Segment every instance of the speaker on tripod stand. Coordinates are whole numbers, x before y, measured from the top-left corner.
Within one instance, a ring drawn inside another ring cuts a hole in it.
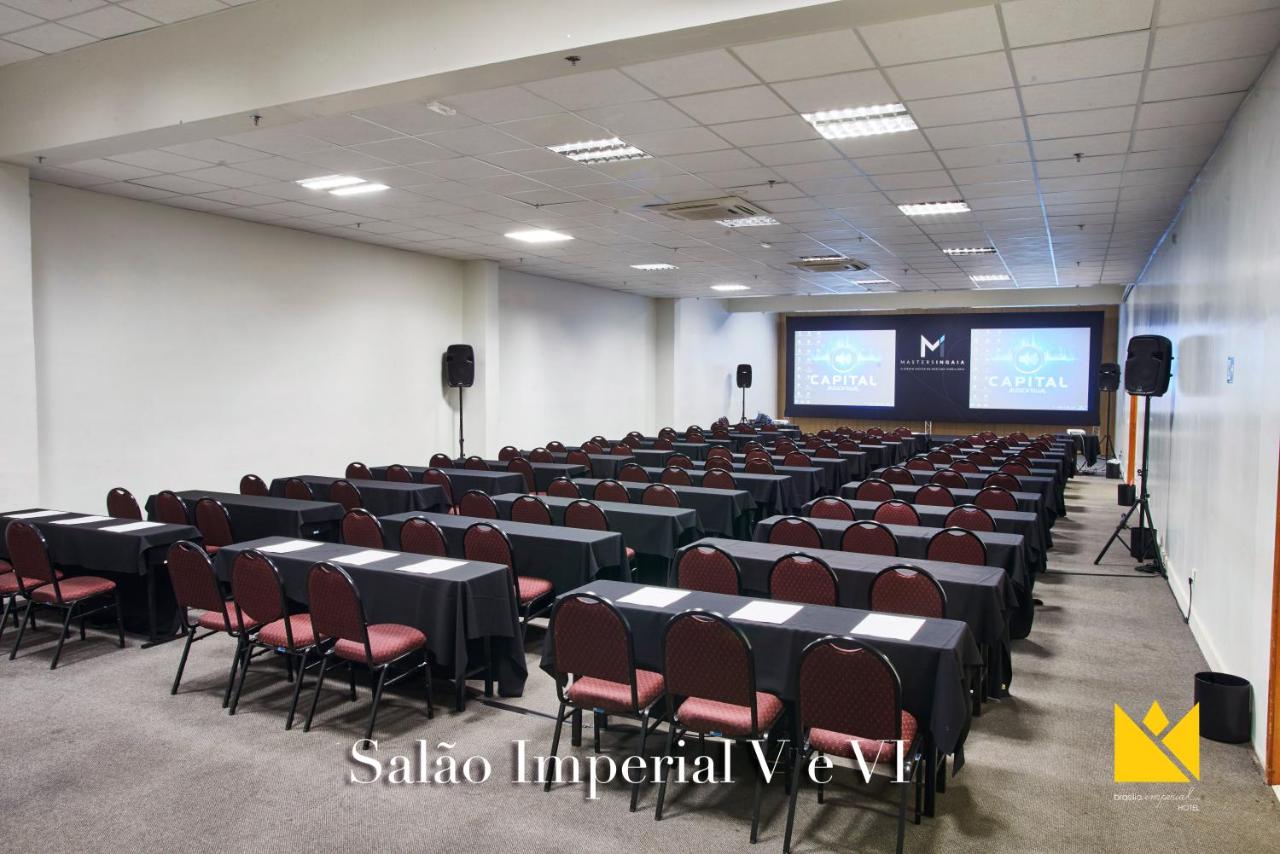
[[[1116,363],[1107,363],[1100,364],[1098,378],[1099,395],[1103,395],[1103,415],[1101,421],[1101,453],[1106,469],[1106,478],[1117,480],[1120,476],[1119,464],[1113,460],[1115,453],[1113,438],[1115,397],[1120,385],[1120,366]]]
[[[746,423],[746,389],[750,388],[752,384],[752,365],[744,363],[737,366],[736,373],[736,379],[737,387],[742,390],[742,422]]]

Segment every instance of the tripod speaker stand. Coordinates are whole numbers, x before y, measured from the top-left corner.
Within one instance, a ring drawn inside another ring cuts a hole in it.
[[[1101,455],[1104,461],[1109,461],[1115,457],[1115,450],[1113,440],[1114,418],[1114,411],[1116,395],[1116,391],[1104,391],[1104,406],[1103,433],[1101,443]]]

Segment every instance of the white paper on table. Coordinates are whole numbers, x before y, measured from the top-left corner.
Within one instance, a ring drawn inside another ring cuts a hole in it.
[[[638,590],[619,598],[618,602],[630,604],[657,607],[665,607],[687,596],[689,591],[663,587],[644,587]]]
[[[106,527],[97,530],[122,533],[162,526],[166,523],[147,521],[136,521],[123,524]]]
[[[466,561],[453,560],[438,558],[434,558],[399,567],[395,567],[396,571],[411,572],[421,574],[435,574],[464,565]]]
[[[35,511],[17,514],[9,514],[7,518],[20,520],[50,517],[48,516],[67,515],[68,511],[50,510]]]
[[[911,640],[925,622],[922,618],[909,617],[879,613],[872,613],[863,618],[851,631],[855,634],[898,640]]]
[[[780,624],[785,622],[801,610],[802,606],[798,604],[758,600],[749,603],[729,616],[730,620],[738,619],[763,623]]]
[[[96,516],[91,516],[93,515],[64,520],[58,520],[52,523],[62,525],[78,525],[104,521],[108,521],[110,517]]]
[[[280,554],[284,554],[311,548],[322,544],[318,542],[305,540],[295,539],[279,543],[259,547],[257,550],[261,552]]]
[[[399,552],[390,552],[378,550],[362,550],[349,555],[337,556],[336,561],[343,564],[347,564],[357,566],[362,566],[394,557]]]

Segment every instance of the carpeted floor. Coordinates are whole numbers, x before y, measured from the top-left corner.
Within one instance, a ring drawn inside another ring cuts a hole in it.
[[[639,813],[628,813],[626,788],[610,785],[592,802],[580,787],[563,786],[545,795],[538,786],[510,782],[514,741],[525,738],[539,755],[548,748],[555,697],[551,680],[535,668],[541,631],[530,632],[530,678],[526,694],[503,709],[473,701],[462,714],[443,709],[428,723],[415,696],[391,695],[379,719],[380,757],[412,751],[415,739],[426,738],[434,761],[437,741],[451,742],[453,757],[485,756],[494,766],[489,782],[475,785],[358,785],[347,782],[351,744],[362,733],[369,692],[362,688],[359,703],[346,703],[339,688],[324,693],[316,730],[284,732],[283,714],[290,692],[281,672],[264,666],[250,681],[238,715],[230,717],[218,707],[232,642],[220,637],[195,645],[180,695],[168,695],[181,644],[119,651],[103,634],[68,643],[61,667],[49,672],[52,632],[46,628],[15,662],[0,661],[3,720],[0,848],[6,851],[59,850],[154,852],[367,848],[394,851],[597,850],[613,845],[631,852],[738,851],[747,846],[751,781],[740,756],[736,785],[676,787],[662,823],[653,821],[654,791],[645,790]],[[1118,518],[1113,481],[1080,477],[1067,487],[1071,515],[1055,527],[1056,548],[1036,593],[1043,601],[1030,639],[1015,644],[1013,698],[990,704],[969,735],[966,766],[939,799],[938,817],[907,829],[907,851],[996,852],[1180,852],[1276,850],[1280,810],[1248,748],[1202,741],[1202,781],[1196,785],[1117,785],[1112,782],[1112,706],[1117,702],[1138,718],[1155,699],[1176,719],[1191,705],[1192,674],[1205,666],[1164,582],[1137,574],[1118,546],[1100,568],[1090,563]],[[895,825],[892,791],[859,785],[829,787],[826,806],[817,806],[812,788],[802,792],[795,848],[799,851],[892,851]],[[780,850],[785,816],[783,788],[777,781],[766,792],[759,848]],[[605,752],[634,751],[632,736],[604,733]],[[1186,800],[1117,800],[1117,794],[1187,795]]]

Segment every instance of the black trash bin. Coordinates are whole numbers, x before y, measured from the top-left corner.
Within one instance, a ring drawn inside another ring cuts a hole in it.
[[[1248,680],[1230,674],[1215,672],[1200,672],[1195,675],[1194,700],[1200,707],[1200,735],[1205,738],[1226,743],[1240,743],[1249,741],[1251,734],[1251,686]]]

